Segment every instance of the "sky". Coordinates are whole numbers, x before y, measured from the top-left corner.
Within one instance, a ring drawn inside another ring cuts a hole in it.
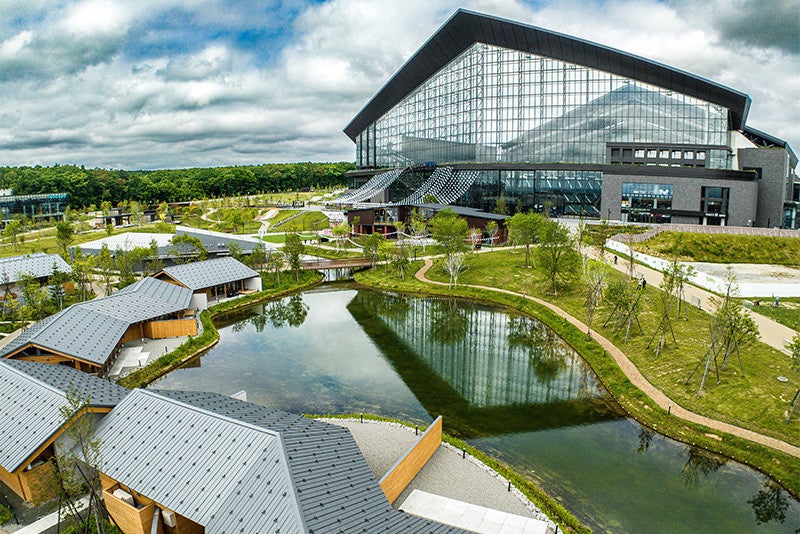
[[[0,0],[0,166],[74,164],[92,168],[139,169],[202,167],[304,161],[354,161],[356,148],[341,130],[397,70],[459,7],[519,21],[603,44],[697,74],[751,95],[752,103],[747,125],[786,140],[800,154],[800,0],[567,0],[545,1],[501,0],[275,0]]]

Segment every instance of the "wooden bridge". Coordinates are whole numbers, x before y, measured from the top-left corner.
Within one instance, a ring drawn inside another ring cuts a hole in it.
[[[374,264],[369,259],[361,258],[333,259],[318,258],[313,260],[304,260],[301,267],[305,270],[318,270],[341,269],[356,269],[370,267]]]

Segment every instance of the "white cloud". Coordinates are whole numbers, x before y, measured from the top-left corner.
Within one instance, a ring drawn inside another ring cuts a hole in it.
[[[299,0],[292,3],[227,3],[209,0],[143,0],[136,2],[97,0],[51,4],[42,9],[42,0],[31,0],[28,7],[14,3],[14,14],[31,22],[7,27],[0,18],[0,91],[4,96],[0,112],[0,165],[69,163],[130,168],[180,167],[309,160],[353,160],[354,146],[341,130],[372,96],[457,8],[462,6],[584,38],[666,63],[746,92],[754,98],[749,123],[800,147],[800,112],[795,102],[800,79],[796,73],[797,57],[784,47],[745,46],[731,33],[736,24],[714,26],[719,21],[700,16],[707,8],[697,0],[623,0],[550,2],[538,7],[512,0],[408,0],[402,3],[391,0],[332,0],[303,7]],[[248,44],[249,34],[237,34],[238,29],[278,32],[281,49]],[[249,11],[283,10],[260,23]],[[279,31],[285,16],[299,10],[292,27]],[[7,0],[0,0],[0,15],[6,10]]]

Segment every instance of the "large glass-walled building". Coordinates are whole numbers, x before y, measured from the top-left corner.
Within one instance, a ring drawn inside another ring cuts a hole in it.
[[[744,126],[751,100],[747,95],[693,75],[619,51],[549,31],[459,9],[391,79],[344,130],[355,143],[358,170],[352,174],[357,185],[393,169],[397,176],[375,181],[364,191],[374,196],[354,200],[409,201],[409,190],[425,190],[428,200],[490,210],[550,210],[558,214],[596,216],[646,222],[692,222],[704,224],[749,224],[794,226],[792,185],[797,158],[785,142]],[[727,189],[722,205],[727,212],[707,212],[706,188]],[[764,179],[789,192],[762,206],[758,200]],[[783,149],[776,151],[758,150],[766,147]],[[434,171],[446,167],[447,173]]]

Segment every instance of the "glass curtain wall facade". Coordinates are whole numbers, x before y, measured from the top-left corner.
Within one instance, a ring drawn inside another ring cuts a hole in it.
[[[729,169],[727,108],[672,91],[601,71],[519,51],[476,43],[410,94],[360,134],[356,140],[357,160],[360,167],[395,167],[433,162],[438,164],[464,162],[606,163],[606,143],[650,143],[704,146],[715,149],[708,167]]]

